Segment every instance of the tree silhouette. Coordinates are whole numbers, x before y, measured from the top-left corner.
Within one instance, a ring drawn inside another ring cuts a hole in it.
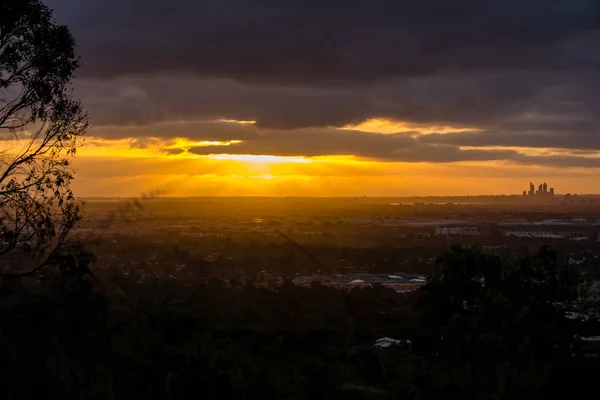
[[[435,271],[430,275],[427,285],[421,288],[421,305],[430,318],[434,331],[438,336],[434,351],[440,359],[449,364],[460,379],[475,390],[477,397],[481,398],[483,392],[492,392],[510,396],[506,391],[515,387],[515,381],[521,382],[528,376],[534,381],[542,383],[534,377],[544,365],[561,364],[556,360],[568,360],[574,337],[564,313],[564,306],[582,297],[582,279],[579,272],[567,266],[559,265],[554,251],[546,247],[533,257],[525,257],[515,264],[506,262],[498,257],[469,248],[455,247],[437,260]]]
[[[6,277],[18,277],[32,274],[49,263],[65,248],[68,235],[81,217],[81,210],[69,187],[73,176],[69,161],[75,153],[78,142],[87,127],[87,117],[79,102],[73,99],[70,83],[79,64],[75,51],[73,38],[67,28],[56,24],[49,9],[38,0],[1,0],[0,10],[0,275]]]

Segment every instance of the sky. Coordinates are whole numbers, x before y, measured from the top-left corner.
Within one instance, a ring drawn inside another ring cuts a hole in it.
[[[93,124],[75,161],[77,172],[74,190],[79,196],[133,196],[158,188],[173,196],[380,196],[512,194],[528,189],[529,183],[545,181],[559,193],[600,193],[600,2],[596,0],[218,0],[47,0],[58,22],[70,26],[83,64],[73,85]]]

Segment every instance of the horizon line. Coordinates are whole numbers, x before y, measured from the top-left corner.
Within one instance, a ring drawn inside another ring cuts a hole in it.
[[[191,199],[214,198],[271,198],[290,199],[294,198],[313,199],[360,199],[364,198],[379,199],[393,199],[436,198],[465,198],[488,197],[516,197],[537,198],[537,196],[524,196],[521,194],[500,194],[478,195],[466,195],[414,195],[392,196],[305,196],[271,196],[241,195],[231,195],[227,196],[213,195],[181,196],[166,195],[146,196],[150,198],[179,199]],[[75,196],[79,199],[133,199],[145,197],[143,194],[138,196]],[[581,197],[600,196],[600,193],[573,194],[567,193],[565,194],[555,194],[554,197],[564,197],[568,195]]]

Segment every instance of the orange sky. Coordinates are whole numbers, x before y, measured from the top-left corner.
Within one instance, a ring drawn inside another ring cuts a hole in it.
[[[153,189],[162,189],[172,196],[401,196],[515,194],[527,189],[530,180],[537,182],[546,181],[560,193],[585,193],[596,192],[596,173],[594,169],[574,168],[560,168],[514,165],[507,161],[491,161],[444,163],[418,163],[371,161],[351,156],[291,157],[228,154],[229,142],[190,142],[180,138],[169,142],[157,139],[143,148],[132,146],[132,139],[112,140],[94,139],[92,127],[84,146],[79,149],[74,163],[77,173],[73,186],[77,195],[85,197],[106,196],[135,196]],[[401,131],[411,131],[415,128],[380,120],[362,124],[350,128],[384,134]],[[175,155],[166,154],[164,148],[208,145],[222,147],[221,154],[203,156],[186,153]],[[444,127],[420,128],[421,132],[444,132]],[[545,153],[544,149],[519,149],[527,154]]]

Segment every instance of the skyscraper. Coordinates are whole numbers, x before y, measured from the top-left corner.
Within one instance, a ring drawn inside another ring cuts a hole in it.
[[[549,188],[547,183],[545,181],[544,183],[537,186],[537,190],[536,191],[536,187],[533,182],[530,182],[529,189],[529,191],[523,191],[523,196],[528,196],[547,197],[551,197],[555,195],[555,189],[553,188]]]

